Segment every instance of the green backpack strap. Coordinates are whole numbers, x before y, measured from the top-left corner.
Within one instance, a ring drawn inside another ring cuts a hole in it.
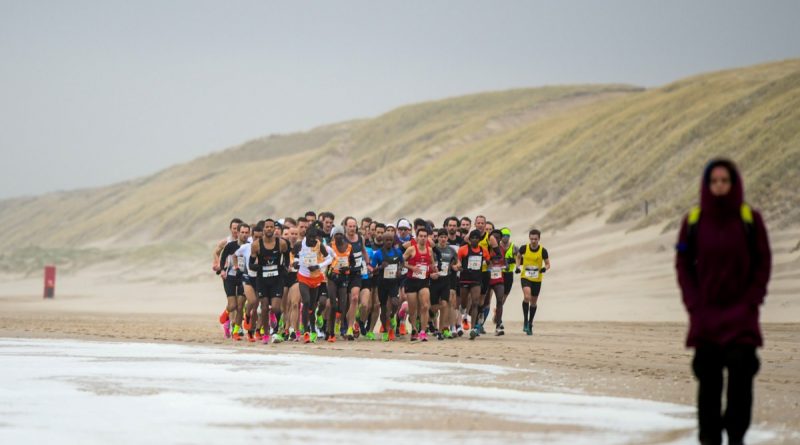
[[[701,208],[698,206],[694,206],[690,211],[688,215],[687,221],[690,226],[692,226],[698,223],[700,216],[701,212]]]
[[[754,221],[753,218],[752,210],[748,204],[742,203],[740,210],[740,214],[743,222],[748,225],[752,225]]]

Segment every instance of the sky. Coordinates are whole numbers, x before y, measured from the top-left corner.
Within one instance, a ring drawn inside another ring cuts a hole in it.
[[[166,167],[266,135],[307,130],[323,124],[375,116],[405,104],[484,91],[558,84],[593,83],[621,83],[652,87],[704,72],[800,57],[800,1],[548,1],[238,1],[0,0],[0,199],[63,190],[106,185],[154,173]]]

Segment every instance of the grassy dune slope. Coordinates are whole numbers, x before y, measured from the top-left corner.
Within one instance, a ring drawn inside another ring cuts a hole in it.
[[[205,242],[224,233],[228,218],[236,215],[252,221],[258,217],[296,215],[309,208],[330,208],[340,216],[351,213],[390,219],[435,208],[437,214],[458,213],[484,202],[489,214],[492,203],[529,199],[550,209],[538,222],[547,227],[560,226],[615,205],[608,222],[637,221],[638,227],[672,224],[696,199],[701,166],[712,156],[723,155],[738,161],[746,178],[748,201],[765,213],[771,226],[789,226],[800,221],[800,67],[800,59],[697,76],[651,90],[616,85],[551,87],[478,94],[403,107],[375,118],[332,125],[301,133],[263,138],[163,170],[155,175],[106,187],[0,201],[0,246],[11,256],[15,247],[33,245],[130,248],[156,241]],[[645,218],[642,209],[645,199],[650,203],[650,214]]]

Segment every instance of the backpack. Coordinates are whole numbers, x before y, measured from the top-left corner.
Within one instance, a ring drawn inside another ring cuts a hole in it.
[[[745,231],[749,252],[754,261],[758,262],[758,257],[756,245],[756,237],[752,210],[748,204],[742,203],[740,210],[740,215]],[[690,211],[687,218],[687,230],[688,254],[691,259],[690,264],[694,265],[696,257],[697,233],[697,227],[701,214],[701,208],[695,205]]]

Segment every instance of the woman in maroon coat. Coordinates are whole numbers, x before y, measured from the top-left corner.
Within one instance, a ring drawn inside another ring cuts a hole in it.
[[[764,300],[771,269],[771,255],[765,226],[760,214],[744,204],[742,180],[734,164],[727,160],[714,160],[707,165],[702,178],[700,207],[693,210],[683,221],[677,246],[676,267],[684,304],[689,314],[690,324],[686,345],[696,349],[692,367],[699,382],[698,402],[699,439],[702,444],[721,444],[723,428],[727,433],[730,444],[742,444],[751,419],[753,379],[759,368],[759,362],[755,349],[763,345],[759,321],[759,308]],[[727,405],[725,412],[721,413],[724,368],[728,370]]]

